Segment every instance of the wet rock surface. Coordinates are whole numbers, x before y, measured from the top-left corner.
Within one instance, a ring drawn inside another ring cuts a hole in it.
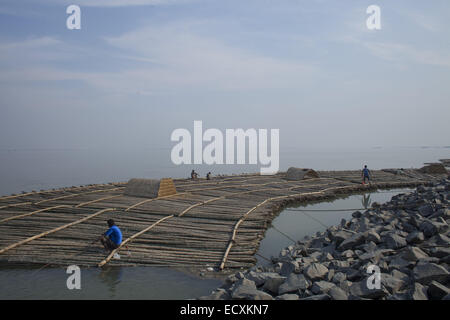
[[[374,205],[364,212],[358,211],[352,214],[351,221],[341,221],[340,225],[330,227],[325,231],[304,239],[282,250],[278,258],[272,258],[272,263],[267,266],[256,266],[245,272],[241,272],[229,276],[221,287],[201,299],[250,299],[305,300],[350,300],[371,299],[394,300],[446,300],[450,299],[450,211],[448,207],[450,196],[450,180],[447,179],[429,186],[420,186],[412,193],[395,195],[388,203]]]

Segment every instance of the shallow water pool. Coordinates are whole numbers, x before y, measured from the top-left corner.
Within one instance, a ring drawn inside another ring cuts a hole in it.
[[[358,209],[361,211],[371,206],[373,202],[382,203],[389,201],[394,195],[410,192],[414,189],[392,189],[390,190],[382,190],[368,193],[353,195],[328,202],[323,202],[311,204],[304,206],[286,208],[273,220],[271,225],[266,232],[264,238],[261,242],[256,257],[259,265],[263,265],[269,263],[266,259],[270,259],[271,256],[277,257],[281,250],[306,236],[312,236],[317,232],[325,231],[328,227],[339,224],[343,218],[347,220],[352,219],[352,213]]]

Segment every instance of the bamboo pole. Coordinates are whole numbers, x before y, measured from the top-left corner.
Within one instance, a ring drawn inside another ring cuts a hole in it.
[[[96,203],[102,201],[119,197],[124,196],[121,194],[119,195],[117,195],[105,197],[98,199],[81,203],[75,206],[75,208],[78,208],[89,204]]]
[[[28,213],[18,215],[7,218],[0,220],[0,224],[12,220],[28,216],[34,215],[34,214],[42,212],[47,211],[54,209],[65,207],[72,207],[68,205],[57,205],[59,206],[55,206],[42,209],[38,210]]]
[[[50,193],[55,192],[62,192],[67,190],[71,190],[89,189],[102,186],[107,186],[111,184],[97,184],[95,185],[87,186],[83,186],[67,188],[63,188],[52,190],[36,191],[19,194],[18,195],[4,196],[0,197],[0,201],[4,200],[17,198],[31,195],[42,194]],[[124,184],[122,183],[116,183],[119,184]]]
[[[180,184],[177,186],[182,187],[183,187],[195,185],[197,186],[204,185],[216,185],[225,183],[231,180],[233,182],[231,183],[245,182],[251,180],[255,180],[263,178],[265,178],[261,176],[253,177],[245,176],[243,176],[239,177],[229,178],[217,181],[206,182],[202,182],[202,180],[196,181],[198,182]],[[236,180],[236,178],[245,178],[247,179],[240,180]],[[209,181],[207,180],[203,180],[204,181]]]
[[[192,205],[183,211],[178,215],[180,217],[192,209],[199,206],[203,205],[229,197],[233,195],[238,195],[251,193],[256,192],[266,191],[270,190],[279,191],[291,190],[299,188],[304,188],[321,186],[323,185],[307,185],[303,186],[295,186],[287,188],[280,189],[278,188],[269,188],[252,190],[240,192],[236,192],[226,195],[212,199],[205,201]],[[271,183],[267,183],[263,184],[259,184],[262,185],[273,184]],[[342,183],[340,182],[335,182],[338,183]]]
[[[25,205],[28,205],[33,203],[31,202],[20,202],[22,203],[17,203],[5,205],[0,207],[0,210],[5,208],[14,207]]]
[[[116,187],[118,188],[113,188],[97,190],[86,192],[79,193],[67,195],[62,196],[54,198],[43,200],[35,203],[36,205],[51,201],[55,201],[57,200],[69,198],[83,195],[95,193],[102,192],[114,191],[122,189],[125,187]]]
[[[159,200],[165,199],[177,196],[182,195],[188,194],[188,192],[181,192],[183,193],[179,193],[171,195],[160,197],[148,199],[144,200],[133,205],[129,207],[124,210],[126,212],[134,208],[146,203],[154,201]]]
[[[101,267],[110,261],[114,254],[126,244],[141,235],[165,220],[171,218],[175,215],[170,215],[160,219],[148,227],[135,234],[127,239],[121,243],[119,247],[115,249],[109,254],[107,258],[106,258],[98,264],[98,267]]]
[[[116,210],[115,208],[107,208],[109,209],[104,209],[97,212],[74,222],[69,223],[64,225],[45,232],[39,234],[28,238],[8,246],[3,249],[0,250],[0,254],[2,254],[9,250],[19,246],[27,243],[33,240],[43,237],[47,235],[64,229],[70,227],[88,220],[101,214],[105,212]]]
[[[240,188],[244,187],[261,186],[272,184],[282,184],[295,183],[295,181],[291,181],[287,180],[289,181],[273,181],[265,183],[259,184],[246,184],[242,185],[236,184],[224,186],[203,188],[191,189],[186,190],[186,192],[202,191],[211,190],[216,190],[229,188],[236,187]],[[333,178],[313,178],[311,179],[305,180],[302,182],[321,180],[329,180]]]
[[[208,203],[222,199],[223,199],[226,197],[224,196],[216,198],[215,198],[205,201],[200,202],[196,204],[192,205],[186,209],[181,212],[178,216],[179,217],[183,216],[183,215],[192,209],[199,206],[204,205]]]

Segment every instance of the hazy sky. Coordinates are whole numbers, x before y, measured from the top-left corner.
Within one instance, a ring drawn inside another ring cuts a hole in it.
[[[169,136],[175,128],[192,129],[194,120],[202,120],[204,128],[280,128],[280,148],[295,146],[393,146],[450,145],[450,4],[448,0],[421,1],[401,0],[342,1],[260,0],[104,0],[1,0],[0,8],[0,148],[76,148],[173,146]],[[382,30],[376,31],[366,29],[366,8],[372,4],[380,5]],[[71,3],[81,6],[81,30],[68,30],[66,9]]]

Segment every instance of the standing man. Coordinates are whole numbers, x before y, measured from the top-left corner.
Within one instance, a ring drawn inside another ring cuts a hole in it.
[[[109,228],[100,238],[101,243],[102,243],[106,250],[111,251],[118,248],[119,246],[122,242],[122,233],[120,229],[116,226],[114,220],[110,218],[107,222]]]
[[[370,185],[371,178],[371,174],[368,168],[367,169],[367,165],[365,165],[363,170],[362,171],[362,176],[363,180],[362,184],[365,184],[366,182],[366,178]]]

